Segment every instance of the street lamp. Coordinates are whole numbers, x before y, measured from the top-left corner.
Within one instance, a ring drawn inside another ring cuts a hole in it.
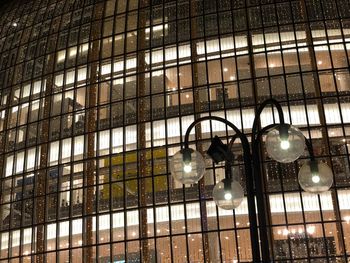
[[[273,159],[279,162],[283,163],[287,163],[292,162],[296,160],[304,153],[305,145],[305,138],[301,131],[297,128],[288,124],[280,124],[275,128],[271,129],[267,134],[266,139],[266,149],[269,156]]]
[[[300,169],[298,175],[298,180],[300,185],[303,190],[309,192],[319,194],[326,191],[330,188],[333,183],[333,175],[332,171],[329,166],[324,163],[315,161],[316,160],[310,160],[303,165]]]
[[[225,174],[226,177],[214,186],[212,195],[215,202],[217,206],[223,209],[228,210],[232,210],[237,208],[242,202],[244,197],[244,193],[243,189],[238,180],[238,169],[235,167],[227,167],[232,170],[233,177],[229,176],[227,172]]]
[[[176,153],[171,160],[170,166],[171,168],[171,173],[175,179],[183,184],[191,184],[196,183],[204,176],[206,167],[205,166],[205,162],[203,156],[198,151],[185,147],[185,148]]]
[[[331,170],[326,164],[316,161],[314,155],[311,142],[307,140],[299,129],[289,124],[285,123],[281,105],[275,99],[268,99],[262,103],[257,110],[252,129],[252,139],[250,145],[247,136],[240,131],[234,124],[223,118],[212,116],[208,116],[197,119],[189,126],[185,134],[184,144],[184,148],[175,154],[170,163],[171,174],[178,181],[184,184],[193,184],[198,182],[205,174],[205,161],[201,154],[197,151],[189,148],[189,135],[194,126],[203,121],[212,120],[218,121],[223,123],[234,130],[235,134],[228,145],[224,144],[219,137],[215,136],[212,141],[207,153],[215,163],[225,162],[225,178],[215,185],[213,189],[213,199],[218,207],[223,209],[230,210],[237,208],[243,200],[244,196],[243,188],[238,181],[238,170],[233,166],[234,160],[234,156],[231,148],[235,139],[239,138],[241,142],[243,150],[244,170],[245,168],[247,198],[253,262],[270,262],[269,243],[269,236],[267,232],[267,220],[266,205],[262,175],[260,148],[263,134],[267,133],[265,144],[268,155],[273,159],[282,163],[288,163],[297,160],[304,152],[306,143],[310,158],[301,168],[298,175],[299,184],[303,190],[314,193],[320,193],[329,190],[333,182],[333,175]],[[272,124],[262,128],[259,127],[260,117],[262,112],[267,105],[272,105],[276,107],[279,117],[280,124]],[[255,201],[256,196],[260,233],[258,229]]]

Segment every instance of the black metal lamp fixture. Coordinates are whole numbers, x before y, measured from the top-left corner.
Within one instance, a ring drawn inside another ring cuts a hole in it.
[[[244,134],[232,123],[223,118],[212,116],[208,116],[200,118],[194,121],[188,128],[185,135],[184,148],[175,154],[172,159],[170,165],[172,176],[178,181],[184,184],[193,184],[198,182],[205,174],[205,162],[203,156],[198,151],[189,148],[189,135],[194,126],[203,121],[212,120],[221,122],[233,129],[235,133],[229,145],[225,145],[217,136],[214,137],[207,153],[215,163],[225,162],[225,178],[214,186],[213,191],[213,198],[217,206],[223,209],[231,210],[237,208],[243,200],[244,196],[244,192],[238,180],[238,175],[237,168],[233,167],[234,156],[231,150],[231,145],[236,138],[240,138],[243,149],[243,155],[246,180],[247,199],[250,224],[250,230],[253,259],[254,262],[270,262],[269,254],[269,241],[266,229],[266,205],[264,199],[261,169],[261,160],[259,148],[263,134],[267,133],[265,143],[267,152],[270,157],[275,160],[282,163],[287,163],[295,161],[304,153],[306,144],[311,159],[300,168],[298,175],[298,180],[302,189],[308,192],[319,193],[329,190],[333,182],[333,175],[331,169],[324,163],[316,161],[314,155],[311,142],[307,140],[299,129],[291,125],[285,123],[281,105],[275,99],[268,99],[262,103],[258,109],[253,123],[252,132],[252,141],[250,146],[247,136]],[[280,124],[272,124],[260,129],[258,124],[260,120],[260,116],[263,110],[268,105],[272,105],[276,107],[279,117]],[[259,221],[259,226],[258,228],[255,204],[255,198],[256,196]]]

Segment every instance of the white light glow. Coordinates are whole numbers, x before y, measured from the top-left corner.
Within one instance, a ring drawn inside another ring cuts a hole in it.
[[[307,228],[307,233],[310,234],[314,234],[315,232],[315,226],[310,226],[308,227]]]
[[[320,178],[318,174],[314,174],[312,177],[312,182],[317,183],[321,182],[320,181]]]
[[[186,173],[190,173],[192,170],[192,166],[190,162],[189,164],[185,164],[183,168],[184,172]]]
[[[224,196],[225,200],[231,200],[232,198],[232,194],[228,192],[227,193],[226,192]]]
[[[286,150],[288,150],[290,147],[290,142],[287,140],[282,140],[280,144],[281,149]]]

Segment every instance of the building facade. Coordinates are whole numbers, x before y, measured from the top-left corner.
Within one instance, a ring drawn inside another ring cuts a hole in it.
[[[347,0],[38,0],[2,1],[0,10],[0,262],[252,262],[247,201],[234,211],[221,210],[214,205],[211,192],[214,184],[224,178],[224,165],[215,165],[207,158],[207,175],[196,185],[181,185],[170,176],[169,165],[170,157],[180,149],[186,129],[197,118],[209,115],[224,117],[248,134],[251,130],[255,110],[267,97],[281,101],[286,120],[300,128],[306,137],[311,139],[317,159],[327,162],[333,169],[334,183],[330,191],[319,195],[306,194],[299,187],[297,177],[298,168],[307,160],[307,154],[292,164],[278,164],[265,156],[263,161],[265,198],[268,209],[268,228],[270,255],[274,262],[350,262],[350,173],[349,169],[350,131],[350,4]],[[233,132],[215,121],[202,123],[190,136],[191,145],[205,153],[214,134],[227,141]],[[243,188],[245,184],[241,144],[236,142],[234,148]],[[261,127],[278,121],[270,108],[261,115]]]

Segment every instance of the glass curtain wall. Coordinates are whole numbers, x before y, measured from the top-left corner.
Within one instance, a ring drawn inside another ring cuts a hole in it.
[[[350,139],[350,3],[346,0],[138,0],[33,0],[27,1],[13,0],[0,3],[0,263],[13,262],[252,262],[247,201],[234,211],[221,210],[214,205],[211,191],[216,182],[224,178],[224,165],[215,165],[207,158],[207,175],[196,185],[182,185],[172,179],[168,168],[169,160],[180,148],[186,128],[197,118],[209,115],[224,117],[250,135],[255,110],[264,99],[274,98],[282,103],[286,120],[299,127],[312,142],[317,159],[327,162],[333,168],[334,184],[330,191],[319,195],[304,193],[298,185],[297,171],[307,158],[307,152],[300,160],[290,164],[276,164],[263,152],[264,187],[271,257],[276,262],[350,262],[350,180],[349,161]],[[233,133],[222,124],[207,121],[201,124],[190,134],[190,143],[204,154],[214,134],[228,141]],[[241,144],[236,141],[234,151],[243,187],[245,179]],[[278,121],[277,113],[267,108],[261,116],[261,127]]]

